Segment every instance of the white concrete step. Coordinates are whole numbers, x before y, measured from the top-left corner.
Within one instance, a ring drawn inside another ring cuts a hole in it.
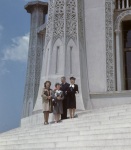
[[[131,121],[127,119],[123,120],[118,120],[102,122],[93,122],[91,123],[87,121],[89,120],[84,120],[83,122],[78,119],[77,120],[76,118],[77,122],[73,122],[75,121],[74,120],[71,122],[67,124],[63,122],[64,123],[55,124],[47,126],[40,125],[42,126],[31,128],[33,129],[28,128],[26,129],[22,129],[17,131],[12,134],[13,133],[5,134],[6,135],[2,134],[0,137],[1,138],[2,136],[6,137],[6,136],[10,137],[20,135],[18,134],[23,135],[26,133],[26,135],[28,135],[37,134],[40,130],[41,134],[42,132],[47,133],[51,133],[60,132],[60,134],[63,130],[65,132],[74,131],[88,130],[95,129],[106,129],[122,127],[129,127],[127,128],[131,127]],[[75,129],[71,129],[74,128],[74,123],[75,123]],[[59,129],[57,132],[57,127],[59,127]]]
[[[11,145],[1,145],[0,148],[1,149],[5,150],[6,148],[10,149],[12,148],[16,149],[31,148],[66,148],[64,147],[69,148],[80,147],[78,148],[91,146],[94,147],[92,146],[96,147],[99,146],[103,147],[108,146],[131,146],[131,139],[125,139],[127,140],[121,139],[123,140],[117,139],[114,140],[93,140],[93,141],[91,140],[87,141],[89,140],[83,141],[75,141],[75,142],[73,141],[69,142],[71,141],[63,142],[55,142],[45,143],[41,142],[37,143],[31,143],[21,144],[15,145],[17,144]]]
[[[87,114],[87,111],[86,114],[81,114],[83,115],[79,117],[81,118],[78,119],[83,120],[83,118],[88,117],[87,120],[88,118],[89,122],[93,121],[97,121],[98,120],[99,122],[100,119],[105,120],[103,119],[108,120],[108,118],[112,120],[114,119],[112,118],[116,119],[116,116],[118,120],[120,118],[120,120],[122,116],[123,118],[123,113],[122,113],[118,111],[116,113],[112,112],[108,113],[109,114],[104,113],[100,114],[99,113],[93,114],[89,115],[91,114]],[[131,114],[126,112],[125,117],[126,115],[126,119],[131,119],[130,115],[131,117]],[[14,131],[15,133],[17,129],[15,130],[9,131],[7,134],[10,132],[11,132],[11,135]],[[66,120],[65,123],[67,123],[69,121],[70,123],[71,120]],[[131,108],[130,111],[131,113]],[[5,134],[7,133],[3,133]],[[119,115],[119,118],[118,117]]]
[[[0,139],[0,141],[13,140],[19,140],[23,139],[36,138],[36,137],[39,138],[50,137],[54,138],[62,136],[61,137],[69,136],[68,137],[72,136],[85,135],[90,135],[90,136],[94,135],[98,136],[96,135],[112,134],[127,134],[127,133],[131,134],[131,128],[115,128],[113,129],[104,129],[98,130],[100,129],[96,130],[88,130],[90,131],[86,130],[78,131],[64,132],[63,130],[63,132],[47,134],[43,132],[39,133],[41,132],[37,132],[36,134],[32,135],[24,135],[26,134],[21,135],[21,134],[17,136],[13,136],[13,135],[9,137],[8,136]]]
[[[124,139],[122,140],[126,139],[124,140],[129,139],[131,139],[131,133],[127,133],[119,134],[121,133],[116,134],[112,133],[113,134],[104,134],[94,135],[96,134],[92,135],[78,135],[74,136],[72,135],[68,136],[58,137],[53,138],[48,136],[43,136],[39,137],[37,136],[33,137],[31,136],[27,138],[22,137],[24,138],[14,139],[10,139],[2,140],[0,141],[0,145],[10,145],[17,144],[32,143],[40,143],[38,142],[42,143],[57,142],[78,141],[82,141],[97,140],[113,140],[117,139],[115,140],[122,139],[120,140]]]
[[[45,148],[32,148],[30,149],[31,148],[25,149],[20,149],[23,150],[131,150],[131,146],[109,146],[107,147],[108,146],[104,147],[96,146],[98,147],[92,146],[94,147],[88,147],[82,148],[84,147],[78,148],[79,147],[71,148],[47,148],[49,149]],[[10,150],[16,150],[14,149],[7,149]]]
[[[52,124],[45,126],[41,124],[36,126],[32,126],[23,128],[18,128],[8,132],[0,134],[0,150],[68,150],[123,150],[131,150],[131,106],[124,105],[124,106],[105,108],[103,109],[80,112],[78,112],[78,118],[65,120],[61,123],[56,124]]]
[[[38,133],[50,134],[63,133],[67,132],[86,131],[94,130],[98,129],[96,130],[112,129],[121,128],[119,129],[124,128],[131,128],[131,123],[128,123],[124,124],[126,123],[113,124],[97,125],[96,126],[94,125],[83,124],[85,123],[82,124],[78,126],[73,127],[75,126],[73,126],[61,128],[57,128],[57,125],[56,127],[51,129],[51,127],[49,128],[45,128],[38,130],[40,129],[33,130],[35,131],[30,131],[30,130],[25,132],[19,131],[21,132],[17,132],[13,134],[6,135],[2,138],[9,138],[16,136],[20,136],[19,135],[23,136],[27,135],[25,136],[31,135],[29,136],[40,134]],[[0,137],[1,138],[3,137]]]
[[[111,146],[107,147],[108,146],[104,147],[100,147],[96,146],[98,147],[88,147],[82,148],[84,147],[80,148],[77,147],[73,148],[68,149],[70,148],[47,148],[49,149],[45,148],[33,148],[29,149],[31,148],[25,149],[20,149],[23,150],[131,150],[131,146],[113,146],[115,147]],[[10,150],[16,150],[14,149],[7,149]]]
[[[107,112],[116,111],[120,110],[118,111],[123,110],[130,110],[131,108],[131,104],[126,104],[128,105],[121,105],[117,106],[107,107],[96,109],[88,110],[89,113],[104,112]],[[83,113],[88,111],[86,110],[87,111],[82,111]],[[80,113],[81,113],[81,111],[77,112]]]
[[[81,115],[80,119],[81,117],[81,119],[85,118],[85,117],[90,119],[91,118],[92,119],[94,117],[104,117],[102,116],[106,117],[119,116],[125,116],[123,115],[128,116],[130,116],[131,115],[131,111],[128,111],[124,112],[112,112],[108,113],[110,112],[106,113],[102,113],[90,114],[87,113],[86,115],[86,113]]]

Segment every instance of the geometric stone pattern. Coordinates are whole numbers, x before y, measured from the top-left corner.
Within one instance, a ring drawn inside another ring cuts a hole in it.
[[[114,49],[114,42],[113,42],[114,40],[113,35],[114,37],[113,21],[113,10],[114,12],[113,8],[114,8],[113,6],[114,4],[112,0],[106,0],[105,5],[105,17],[106,21],[105,19],[106,28],[105,26],[106,30],[106,70],[107,86],[107,91],[115,91],[115,65],[114,52],[115,54]]]
[[[48,21],[46,29],[46,40],[45,49],[51,39],[52,35],[53,37],[53,44],[59,37],[63,42],[64,38],[64,34],[65,35],[67,40],[66,45],[67,45],[69,40],[72,39],[73,39],[74,42],[76,42],[77,36],[77,24],[76,7],[76,0],[59,0],[55,1],[49,0],[49,12]],[[66,20],[64,19],[65,17],[66,19]],[[53,48],[53,45],[52,46]]]
[[[64,0],[56,0],[54,6],[54,14],[53,25],[54,23],[53,30],[53,41],[55,42],[58,38],[62,39],[64,36],[64,14],[65,16],[64,9]]]
[[[41,57],[43,54],[42,48],[43,50],[42,43],[43,43],[42,39],[42,35],[38,35],[37,33],[38,27],[40,27],[44,22],[44,14],[48,13],[47,12],[47,3],[41,2],[31,2],[27,4],[25,8],[30,14],[31,12],[31,23],[29,48],[28,57],[27,69],[26,80],[24,98],[23,116],[24,117],[28,116],[32,114],[33,109],[37,96],[39,85],[41,70],[42,57]]]
[[[67,0],[66,3],[66,36],[67,44],[69,40],[72,39],[73,39],[73,40],[76,44],[77,36],[77,17],[76,12],[77,12],[76,8],[77,10],[76,4],[76,0]]]
[[[84,21],[84,17],[85,17],[83,12],[84,6],[83,0],[80,1],[80,0],[78,2],[78,22],[79,20],[78,25],[79,39],[81,44],[79,45],[82,46],[80,49],[82,48],[82,49],[86,47],[83,47],[85,43],[85,39],[84,26],[85,22]]]
[[[54,14],[53,16],[54,12],[53,9],[54,11],[53,7],[54,9],[53,3],[54,5],[53,0],[49,0],[48,3],[48,19],[46,29],[46,33],[45,37],[46,41],[45,42],[45,50],[46,48],[46,47],[48,44],[52,36],[53,28],[53,18]]]

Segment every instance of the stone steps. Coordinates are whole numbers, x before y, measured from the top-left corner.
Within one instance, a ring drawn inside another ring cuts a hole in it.
[[[28,142],[21,144],[17,144],[17,143],[13,145],[14,144],[10,145],[11,144],[7,145],[2,145],[1,144],[0,149],[6,150],[4,149],[12,149],[16,150],[17,148],[17,150],[27,148],[25,149],[30,148],[66,148],[64,147],[69,148],[73,148],[80,147],[78,148],[85,147],[83,148],[88,147],[94,147],[92,146],[97,147],[97,146],[99,147],[103,147],[108,146],[106,147],[113,146],[130,146],[131,148],[131,139],[121,139],[109,140],[105,139],[107,140],[92,140],[78,141],[80,140],[76,141],[65,141],[55,142],[51,142],[47,143],[41,142],[37,143],[39,142],[33,143],[35,142],[27,143]]]
[[[113,107],[106,109],[105,108],[100,110],[78,112],[78,118],[70,119],[65,120],[60,123],[56,124],[52,124],[45,126],[42,123],[36,126],[32,126],[23,128],[18,128],[2,134],[0,134],[0,150],[68,150],[123,150],[131,150],[131,106],[124,105],[126,106]]]
[[[1,137],[0,140],[5,140],[9,138],[12,139],[10,138],[14,139],[18,139],[16,140],[23,138],[31,137],[32,138],[36,136],[41,137],[41,136],[46,137],[44,136],[49,137],[59,137],[61,134],[62,138],[64,136],[68,136],[75,135],[73,136],[80,135],[90,135],[105,134],[114,134],[112,133],[116,134],[121,133],[121,134],[126,133],[131,133],[131,127],[120,127],[122,128],[118,128],[102,129],[88,130],[84,129],[80,130],[80,129],[74,131],[68,132],[64,131],[62,132],[58,132],[54,134],[55,133],[50,133],[48,134],[44,132],[38,132],[30,134],[20,134],[14,136],[14,135],[11,136]],[[26,137],[24,136],[26,135]]]
[[[9,139],[8,142],[6,138],[6,140],[2,140],[0,141],[0,145],[6,145],[6,144],[10,145],[19,144],[23,144],[27,142],[28,143],[39,143],[40,141],[40,143],[44,142],[42,143],[58,142],[77,141],[81,141],[96,140],[113,140],[130,139],[131,137],[131,132],[129,133],[121,133],[123,134],[119,133],[115,134],[116,133],[108,134],[101,134],[97,135],[99,134],[89,135],[74,135],[76,136],[72,135],[67,135],[62,137],[58,136],[60,137],[51,138],[51,136],[40,136],[38,137],[37,135],[37,140],[35,136],[34,137],[30,136],[29,136],[26,138],[23,137],[18,139]],[[43,138],[45,138],[44,140],[43,142]]]
[[[104,112],[118,111],[123,110],[127,110],[131,109],[131,104],[126,104],[128,105],[121,105],[117,106],[107,107],[96,109],[89,110],[87,111],[88,110],[82,111],[84,114],[84,112],[87,113],[85,112],[91,113]],[[114,110],[114,108],[115,108],[115,109]],[[78,113],[79,113],[79,112],[78,111]],[[82,112],[80,112],[80,113],[81,113]]]
[[[53,127],[50,131],[50,128],[37,129],[33,131],[27,130],[29,131],[20,131],[13,134],[8,134],[3,137],[4,138],[10,138],[16,136],[16,137],[20,135],[20,136],[24,135],[23,136],[25,135],[27,136],[30,135],[28,136],[36,135],[40,133],[43,134],[41,133],[47,134],[51,134],[62,133],[69,132],[84,131],[84,130],[87,131],[95,130],[108,129],[106,130],[110,129],[123,128],[131,128],[131,122],[126,123],[124,122],[120,123],[114,124],[110,123],[112,124],[96,124],[90,125],[87,123],[86,125],[86,123],[75,125],[75,129],[73,126],[63,127],[62,127],[58,129],[55,128],[57,128],[56,125],[54,129]],[[0,140],[2,137],[1,135]]]
[[[33,148],[29,149],[31,148],[25,149],[20,149],[23,150],[131,150],[131,147],[129,146],[108,146],[104,147],[96,146],[98,147],[92,146],[94,147],[90,147],[82,148],[84,147],[78,148],[79,147],[72,148],[68,149],[70,148],[47,148],[49,149],[45,148]],[[7,149],[10,150],[15,150],[13,149]]]
[[[26,132],[26,134],[29,130],[31,133],[32,129],[34,131],[44,130],[42,131],[47,130],[51,128],[54,129],[57,127],[55,126],[59,126],[59,129],[67,128],[73,126],[75,122],[75,126],[78,127],[82,125],[85,126],[85,125],[90,126],[103,125],[118,124],[122,124],[126,122],[130,123],[131,122],[131,118],[130,116],[126,116],[122,119],[120,119],[124,116],[117,116],[117,119],[113,117],[114,118],[110,117],[110,119],[106,117],[100,118],[98,120],[98,116],[96,119],[88,119],[88,118],[83,122],[81,118],[79,119],[75,118],[77,119],[63,121],[63,122],[56,125],[57,124],[54,124],[50,125],[45,127],[47,128],[43,128],[43,125],[40,125],[36,127],[26,128],[20,128],[15,131],[14,129],[14,131],[1,134],[1,136],[5,136],[14,133]]]

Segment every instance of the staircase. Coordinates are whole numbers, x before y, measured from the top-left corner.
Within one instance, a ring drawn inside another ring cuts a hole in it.
[[[37,126],[32,126],[24,128],[19,128],[0,134],[0,150],[131,150],[131,105],[126,105],[114,107],[104,108],[96,110],[79,112],[78,114],[78,118],[70,119],[65,120],[60,123],[56,124],[52,124],[45,126],[41,124]]]

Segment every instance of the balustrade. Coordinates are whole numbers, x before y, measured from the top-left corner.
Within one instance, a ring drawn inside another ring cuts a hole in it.
[[[116,9],[118,10],[127,9],[131,8],[131,0],[116,0]]]

